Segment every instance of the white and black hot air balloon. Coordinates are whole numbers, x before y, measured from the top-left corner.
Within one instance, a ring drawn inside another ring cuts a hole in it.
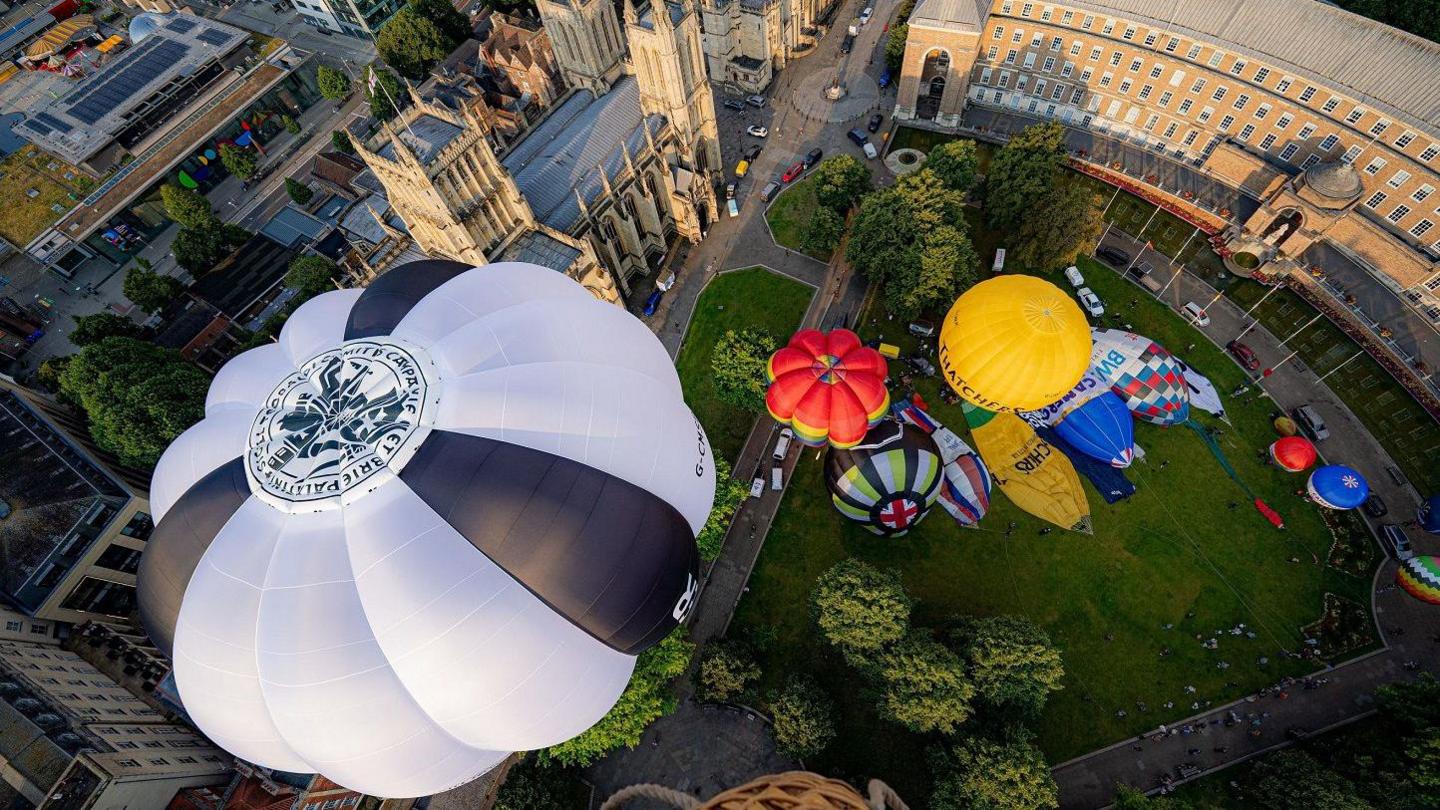
[[[557,744],[586,730],[611,708],[628,682],[638,653],[661,639],[686,617],[698,593],[696,537],[713,503],[714,471],[708,441],[684,401],[675,367],[654,334],[624,310],[595,300],[578,283],[552,270],[514,263],[477,267],[429,260],[392,269],[368,288],[324,293],[296,309],[275,343],[243,353],[220,370],[208,393],[205,419],[177,438],[155,468],[151,502],[157,524],[138,573],[142,619],[157,645],[173,655],[176,685],[187,712],[205,734],[240,758],[281,771],[319,772],[347,787],[378,796],[411,797],[440,792],[481,775],[512,752]]]

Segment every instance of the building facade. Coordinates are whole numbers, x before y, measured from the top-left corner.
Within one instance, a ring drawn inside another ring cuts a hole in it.
[[[1321,239],[1359,263],[1432,320],[1440,324],[1440,208],[1440,86],[1430,80],[1440,62],[1440,45],[1322,3],[1305,0],[1096,0],[1056,3],[1009,0],[922,0],[912,15],[895,116],[926,127],[955,130],[968,107],[991,108],[1062,123],[1156,151],[1189,165],[1262,203],[1258,212],[1227,234],[1232,247],[1255,252],[1262,261],[1295,259]]]
[[[609,3],[557,5],[541,0],[540,10],[570,92],[516,140],[499,146],[472,106],[441,103],[411,89],[412,105],[356,151],[382,184],[390,206],[423,252],[479,265],[491,261],[529,261],[568,273],[605,301],[630,293],[635,279],[660,267],[677,238],[698,242],[716,214],[714,187],[721,163],[713,102],[702,55],[698,14],[693,5],[656,2],[661,12],[626,5],[624,35]],[[631,61],[619,60],[627,43]]]
[[[335,32],[362,39],[372,41],[382,27],[405,3],[401,0],[290,0],[293,7],[301,16],[302,21],[321,30]]]
[[[743,93],[759,93],[765,90],[773,79],[775,72],[785,67],[796,54],[815,46],[817,39],[816,25],[825,4],[819,0],[701,0],[704,46],[709,73],[716,82],[729,85]]]

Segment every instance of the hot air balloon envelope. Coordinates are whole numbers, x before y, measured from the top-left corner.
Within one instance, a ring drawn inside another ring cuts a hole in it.
[[[1298,436],[1285,436],[1272,443],[1269,448],[1269,455],[1273,462],[1282,469],[1289,472],[1300,472],[1305,470],[1315,463],[1317,456],[1316,448],[1308,439]]]
[[[825,334],[812,328],[796,332],[787,345],[772,355],[767,366],[767,375],[770,381],[766,394],[767,410],[776,421],[791,426],[800,442],[812,446],[831,445],[842,448],[854,446],[864,438],[867,431],[884,417],[889,407],[889,394],[884,385],[888,370],[885,359],[875,350],[864,346],[854,332],[840,328]]]
[[[1358,507],[1365,501],[1369,494],[1368,484],[1360,473],[1351,468],[1341,465],[1328,465],[1317,468],[1311,475],[1307,484],[1307,491],[1312,500],[1331,509],[1346,510]]]
[[[1189,414],[1189,400],[1188,389],[1179,365],[1163,347],[1147,338],[1120,330],[1099,328],[1093,330],[1094,342],[1092,369],[1097,375],[1106,380],[1136,418],[1162,425],[1177,424],[1186,420]]]
[[[1432,534],[1440,534],[1440,495],[1432,495],[1418,513],[1418,521],[1423,529]]]
[[[1088,500],[1074,467],[1063,453],[1037,435],[1034,428],[1015,414],[991,412],[966,403],[961,403],[978,451],[1001,490],[1021,509],[1066,529],[1088,533],[1092,531]]]
[[[1068,294],[1046,280],[1024,275],[1004,275],[979,282],[959,297],[947,314],[939,338],[939,369],[953,389],[969,402],[992,411],[1034,410],[1056,402],[1078,383],[1090,362],[1091,340],[1085,314]]]
[[[1396,573],[1396,582],[1409,594],[1422,601],[1432,604],[1440,604],[1440,557],[1430,556],[1415,556],[1401,563]]]
[[[683,621],[697,593],[695,537],[713,504],[714,470],[707,439],[683,400],[679,379],[665,349],[645,325],[620,308],[596,300],[566,275],[529,264],[499,263],[476,269],[454,262],[422,261],[393,268],[368,288],[325,292],[297,308],[275,342],[238,355],[220,370],[209,389],[204,419],[173,441],[154,469],[150,502],[156,524],[137,574],[141,617],[152,639],[172,657],[178,694],[196,727],[235,755],[271,769],[322,773],[352,790],[396,798],[428,795],[469,781],[516,751],[563,743],[601,719],[624,691],[638,655]]]
[[[1273,426],[1278,435],[1285,436],[1292,436],[1296,435],[1298,431],[1298,427],[1291,417],[1281,416],[1273,420]]]
[[[902,536],[926,516],[938,497],[942,476],[942,461],[933,439],[919,428],[886,420],[868,432],[861,443],[851,448],[831,448],[825,463],[825,480],[835,506],[843,515],[865,525],[871,532],[884,536]]]
[[[1077,450],[1091,457],[1117,468],[1129,467],[1134,453],[1133,420],[1123,401],[1112,392],[1107,390],[1070,412],[1054,427],[1060,436]]]

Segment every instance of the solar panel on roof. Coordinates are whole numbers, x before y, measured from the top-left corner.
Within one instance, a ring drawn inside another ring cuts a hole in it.
[[[216,29],[208,29],[198,34],[197,38],[200,42],[214,46],[218,46],[227,43],[231,37],[229,33]]]
[[[196,27],[196,21],[183,16],[179,16],[169,22],[166,26],[167,29],[181,34],[187,33]]]
[[[42,122],[32,119],[23,123],[22,126],[41,135],[47,135],[51,133],[51,128],[47,126]]]
[[[58,132],[67,133],[72,129],[69,124],[56,118],[47,112],[41,112],[35,116],[35,120]]]
[[[156,78],[181,59],[188,50],[186,45],[172,40],[153,38],[144,41],[136,48],[128,62],[72,104],[69,111],[71,116],[91,126],[148,86]]]

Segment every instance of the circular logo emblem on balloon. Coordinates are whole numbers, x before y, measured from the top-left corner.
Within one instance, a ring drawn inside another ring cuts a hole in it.
[[[269,503],[285,511],[330,509],[374,488],[403,467],[428,433],[433,365],[424,353],[392,339],[365,338],[351,341],[311,358],[276,386],[254,419],[247,447],[246,470],[254,489]]]

